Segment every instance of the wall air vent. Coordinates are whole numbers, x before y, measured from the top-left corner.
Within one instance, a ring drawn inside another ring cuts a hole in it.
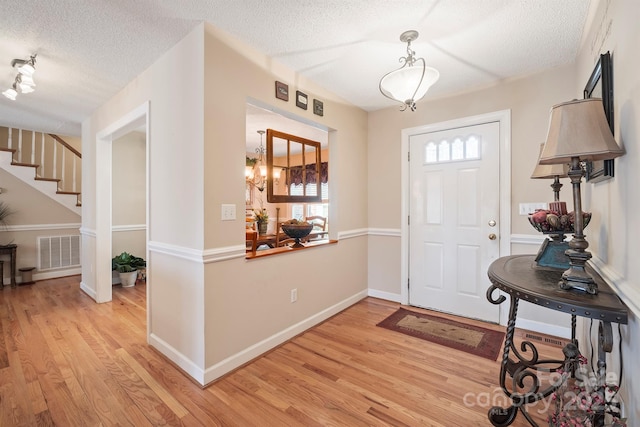
[[[43,271],[71,267],[80,267],[80,235],[69,235],[67,236],[56,236],[38,237],[37,246],[38,244],[38,270]]]

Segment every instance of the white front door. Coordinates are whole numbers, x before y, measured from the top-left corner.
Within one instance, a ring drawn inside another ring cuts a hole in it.
[[[485,293],[489,285],[487,270],[490,263],[499,257],[499,206],[500,202],[499,175],[500,171],[499,146],[500,126],[499,121],[441,131],[411,135],[409,139],[410,164],[409,229],[409,304],[417,306],[493,322],[499,322],[499,307],[486,301]]]

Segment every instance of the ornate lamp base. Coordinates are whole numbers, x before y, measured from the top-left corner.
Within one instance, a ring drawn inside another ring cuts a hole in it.
[[[536,263],[540,266],[562,269],[568,269],[570,266],[569,259],[565,253],[569,248],[568,242],[563,241],[565,235],[561,235],[563,239],[545,239],[539,250],[535,259]]]
[[[559,287],[562,289],[578,289],[593,295],[598,294],[598,287],[594,280],[585,270],[585,264],[591,257],[591,253],[587,251],[582,251],[571,249],[567,249],[566,254],[570,261],[570,267],[562,274],[562,279],[559,283]]]

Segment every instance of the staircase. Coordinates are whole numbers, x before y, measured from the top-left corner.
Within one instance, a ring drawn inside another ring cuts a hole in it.
[[[64,140],[56,135],[14,128],[0,128],[0,167],[43,193],[73,212],[81,216],[81,154]]]

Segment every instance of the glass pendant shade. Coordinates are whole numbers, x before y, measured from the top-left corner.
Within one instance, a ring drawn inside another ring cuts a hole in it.
[[[1,93],[7,98],[11,100],[15,100],[18,93],[17,92],[14,88],[10,88],[6,90]]]
[[[413,112],[416,108],[416,102],[424,97],[429,88],[439,79],[439,73],[436,69],[426,66],[424,58],[416,58],[415,53],[411,48],[411,42],[417,39],[419,34],[414,30],[409,30],[402,33],[399,40],[407,44],[407,57],[400,57],[401,67],[384,75],[379,82],[379,90],[386,97],[403,104],[401,112],[408,108]]]
[[[429,89],[439,78],[439,72],[433,68],[418,64],[411,66],[405,66],[389,73],[382,78],[380,84],[380,88],[384,95],[404,103],[408,101],[417,101],[423,98]]]
[[[28,62],[24,63],[16,66],[17,71],[21,74],[30,77],[32,77],[35,71],[35,69],[33,65]]]

